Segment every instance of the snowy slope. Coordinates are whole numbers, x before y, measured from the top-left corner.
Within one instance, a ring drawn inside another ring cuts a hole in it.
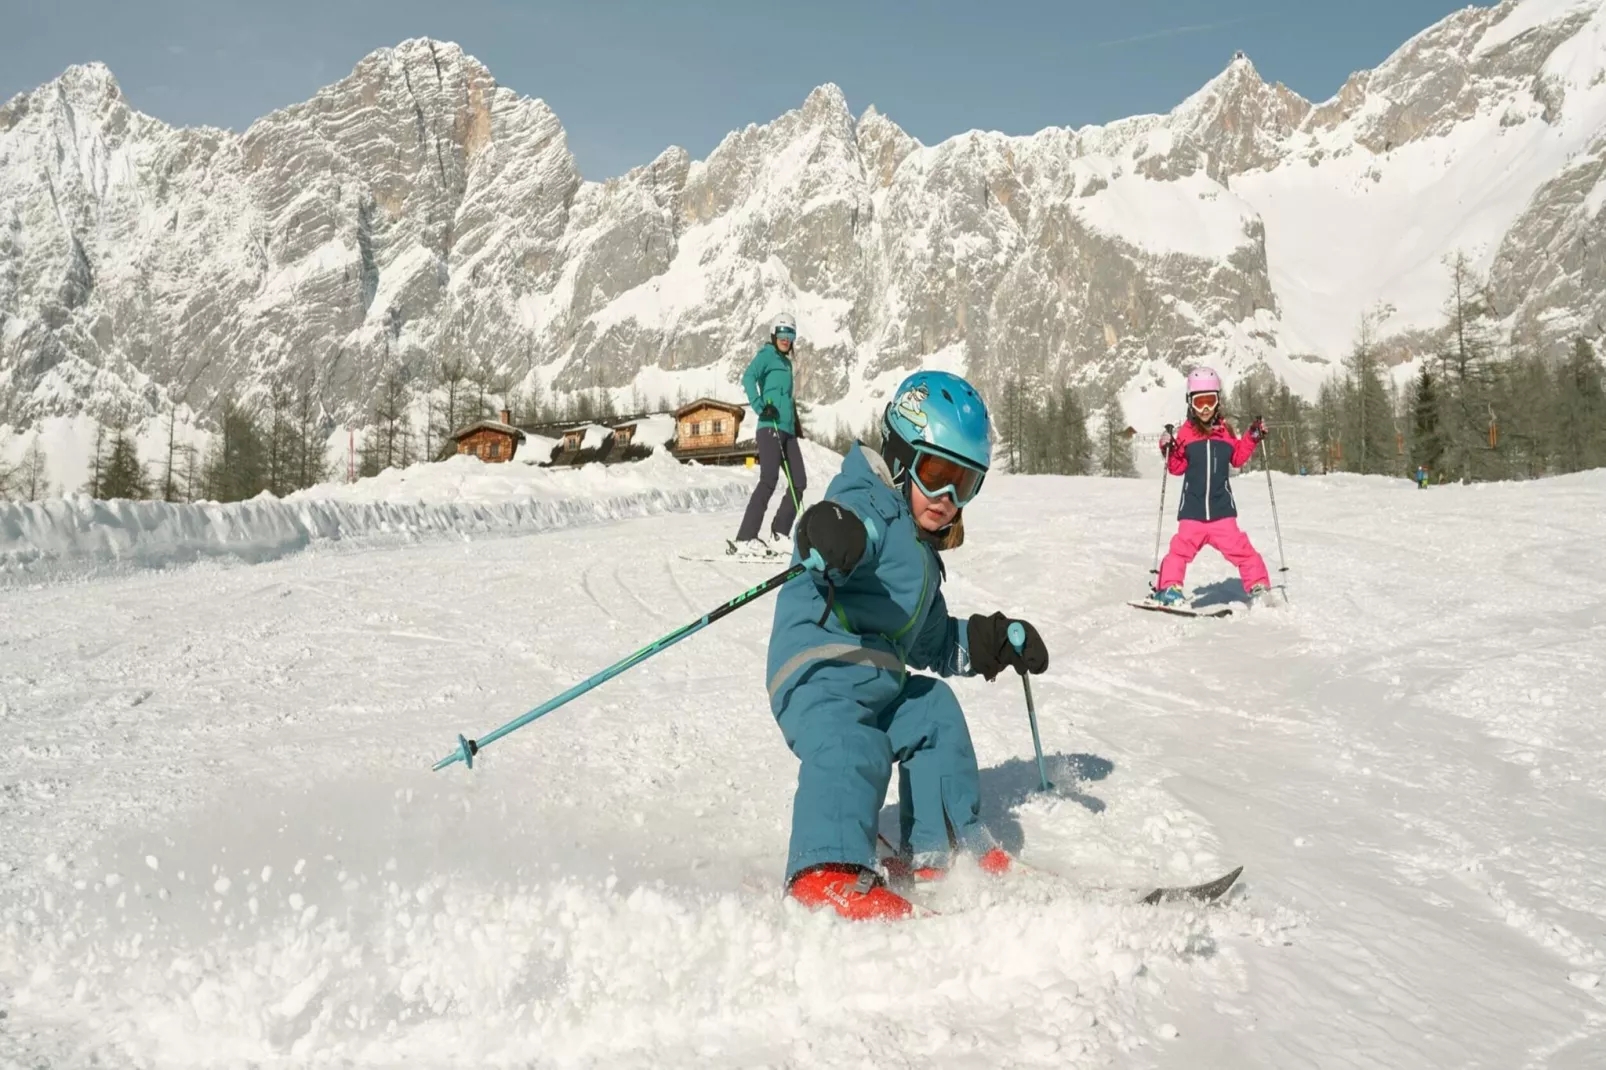
[[[1601,868],[1606,724],[1599,715],[1606,607],[1599,585],[1568,582],[1606,535],[1606,475],[1596,473],[1536,483],[1414,490],[1398,480],[1276,477],[1293,604],[1222,622],[1170,620],[1125,609],[1151,564],[1156,482],[998,476],[967,515],[968,545],[948,557],[954,611],[1004,609],[1037,621],[1054,654],[1035,691],[1057,793],[1039,797],[1018,684],[959,681],[982,767],[985,815],[997,836],[1028,860],[1076,876],[1083,890],[971,889],[974,911],[902,926],[850,926],[788,910],[777,897],[795,768],[762,698],[769,605],[743,610],[483,753],[475,771],[428,772],[459,731],[479,735],[758,580],[754,568],[681,561],[677,552],[727,535],[736,512],[630,520],[519,538],[397,546],[240,566],[210,565],[6,591],[0,646],[0,1062],[71,1065],[790,1067],[1596,1067],[1606,1046],[1606,879]],[[1249,866],[1241,891],[1216,911],[1136,909],[1097,889],[1204,876],[1238,861]],[[1243,523],[1276,566],[1263,476],[1239,480]],[[1235,594],[1226,565],[1207,553],[1189,576],[1204,599]]]

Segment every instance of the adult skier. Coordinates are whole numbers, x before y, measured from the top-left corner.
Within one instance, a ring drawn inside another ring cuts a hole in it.
[[[1202,367],[1190,371],[1186,382],[1187,418],[1174,437],[1169,431],[1160,438],[1160,450],[1172,475],[1184,477],[1178,515],[1180,525],[1160,566],[1156,586],[1150,597],[1163,605],[1175,605],[1185,600],[1183,585],[1187,566],[1204,546],[1212,546],[1239,570],[1243,584],[1253,600],[1270,591],[1269,574],[1262,558],[1238,525],[1236,507],[1229,483],[1230,469],[1244,466],[1266,434],[1264,421],[1257,417],[1240,440],[1220,410],[1221,379],[1213,369]]]
[[[856,443],[823,500],[805,511],[797,526],[795,557],[811,570],[783,587],[777,602],[766,667],[771,707],[788,745],[800,760],[786,878],[790,896],[812,907],[828,906],[850,919],[894,919],[911,913],[910,901],[887,888],[875,869],[878,816],[895,762],[899,764],[900,845],[888,869],[915,881],[943,877],[955,849],[974,855],[983,870],[1001,874],[1011,863],[980,823],[979,770],[963,712],[949,685],[929,675],[909,675],[910,668],[951,676],[981,675],[990,681],[1005,668],[1041,674],[1049,660],[1037,629],[1023,622],[1026,639],[1018,653],[1008,640],[1006,615],[950,617],[941,589],[944,567],[937,550],[981,487],[990,462],[990,421],[983,401],[967,381],[947,372],[919,371],[904,380],[882,417],[883,445],[879,453]]]
[[[756,442],[759,454],[760,476],[729,552],[733,554],[764,556],[786,556],[792,552],[791,532],[807,480],[798,440],[792,360],[797,333],[794,316],[782,313],[773,320],[769,342],[758,351],[743,375],[743,388],[757,418]],[[760,527],[784,464],[788,487],[774,516],[768,542],[759,538]]]

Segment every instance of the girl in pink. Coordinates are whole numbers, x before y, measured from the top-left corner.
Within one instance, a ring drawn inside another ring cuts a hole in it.
[[[1206,544],[1213,547],[1238,569],[1243,583],[1252,600],[1269,591],[1269,576],[1264,561],[1238,526],[1236,508],[1228,481],[1230,470],[1246,463],[1266,433],[1263,420],[1257,418],[1240,440],[1219,411],[1220,377],[1210,368],[1196,368],[1187,377],[1188,418],[1176,435],[1164,434],[1159,445],[1172,475],[1183,477],[1178,530],[1161,565],[1155,590],[1149,597],[1167,606],[1185,601],[1183,582],[1188,565]]]

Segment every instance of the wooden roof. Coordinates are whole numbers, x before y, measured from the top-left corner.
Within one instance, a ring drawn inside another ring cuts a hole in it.
[[[710,398],[700,398],[685,405],[675,410],[674,415],[677,420],[699,409],[708,408],[716,408],[730,413],[741,419],[745,412],[745,406],[722,401]]]
[[[451,437],[458,441],[477,431],[484,430],[496,431],[507,435],[522,443],[527,439],[525,433],[517,428],[497,420],[484,419],[476,422],[452,433]]]

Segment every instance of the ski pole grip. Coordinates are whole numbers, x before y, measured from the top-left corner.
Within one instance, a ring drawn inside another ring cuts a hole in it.
[[[1009,624],[1006,632],[1007,638],[1017,653],[1022,653],[1026,639],[1025,629],[1021,622],[1015,620]]]

